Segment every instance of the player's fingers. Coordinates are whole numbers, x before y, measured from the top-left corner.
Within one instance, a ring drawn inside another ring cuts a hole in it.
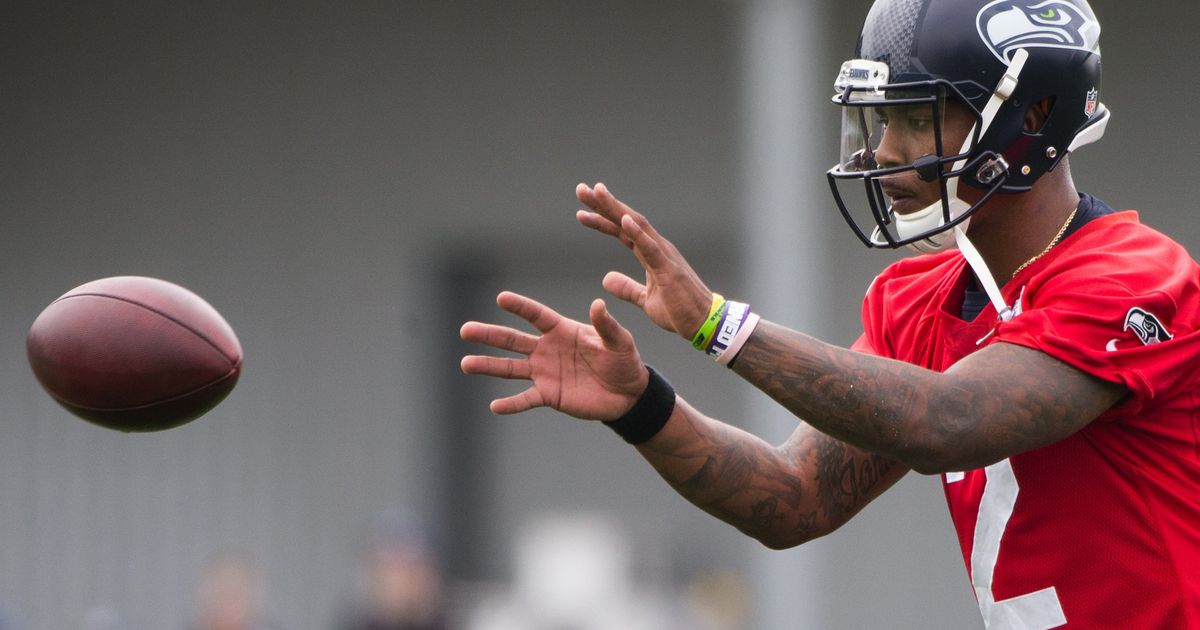
[[[602,299],[596,298],[592,303],[589,310],[590,320],[605,346],[609,348],[616,348],[626,346],[631,339],[631,335],[616,319],[611,313]]]
[[[577,184],[575,191],[577,199],[582,203],[590,206],[589,200],[592,198],[593,192],[591,188],[585,183],[582,182]]]
[[[600,212],[601,201],[598,197],[596,189],[584,183],[579,183],[576,188],[576,196],[578,200],[586,206],[594,211]]]
[[[646,286],[626,275],[615,271],[609,271],[602,280],[602,287],[612,295],[617,298],[643,308],[646,300]]]
[[[562,316],[552,309],[528,297],[508,291],[504,291],[497,296],[497,303],[502,309],[526,320],[542,333],[546,333],[555,327],[561,321]]]
[[[619,225],[624,214],[622,204],[618,204],[615,199],[603,183],[597,183],[593,190],[593,205],[590,206],[593,210],[611,220]]]
[[[621,216],[628,215],[643,216],[631,207],[615,197],[603,182],[599,182],[595,188],[595,195],[598,202],[602,205],[610,209],[613,214]]]
[[[588,210],[581,209],[576,212],[577,221],[586,227],[590,228],[607,235],[616,237],[620,237],[620,229],[619,225],[596,213]]]
[[[536,407],[544,406],[544,402],[541,397],[534,388],[530,388],[516,395],[498,399],[492,401],[489,407],[493,414],[502,415],[508,415],[523,412]]]
[[[577,189],[577,197],[594,212],[619,225],[622,215],[635,212],[628,206],[615,198],[603,183],[597,183],[594,188],[589,188],[585,185]]]
[[[483,355],[469,355],[463,357],[460,363],[461,370],[467,374],[488,376],[512,380],[531,380],[531,369],[527,361],[501,357],[495,357]]]
[[[631,209],[629,212],[622,215],[631,217],[641,229],[643,231],[656,240],[665,241],[646,216]]]
[[[643,266],[648,270],[661,268],[666,261],[667,256],[657,240],[647,228],[652,229],[643,217],[640,221],[629,215],[625,215],[622,220],[621,226],[622,232],[630,238],[635,252]]]
[[[611,221],[597,213],[582,209],[577,212],[577,220],[583,225],[606,235],[611,236],[617,239],[626,247],[632,249],[633,245],[631,239],[624,233],[620,229],[619,225]]]
[[[535,336],[513,329],[509,327],[472,321],[464,324],[460,330],[460,337],[466,341],[486,344],[496,348],[528,355],[536,348],[537,340]]]
[[[576,196],[578,200],[593,212],[599,212],[599,203],[596,197],[595,192],[591,187],[584,183],[579,183],[576,188]]]
[[[467,374],[475,374],[507,379],[522,379],[527,380],[531,378],[531,369],[528,360],[503,357],[495,357],[483,355],[467,355],[462,358],[460,365],[463,372]]]

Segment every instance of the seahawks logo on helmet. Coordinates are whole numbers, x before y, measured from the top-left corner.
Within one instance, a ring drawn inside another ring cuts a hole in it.
[[[1138,307],[1134,307],[1129,310],[1126,317],[1123,330],[1131,330],[1137,335],[1144,345],[1148,345],[1170,340],[1172,336],[1161,323],[1156,316]]]
[[[1020,48],[1057,48],[1078,50],[1099,54],[1098,41],[1100,33],[1100,24],[1094,19],[1066,0],[996,0],[984,6],[977,15],[977,26],[979,35],[996,57],[1006,65],[1010,62],[1013,52]]]

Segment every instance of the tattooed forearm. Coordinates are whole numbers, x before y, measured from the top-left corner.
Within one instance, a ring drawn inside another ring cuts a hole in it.
[[[832,436],[875,450],[903,454],[902,445],[923,442],[922,437],[898,422],[896,418],[926,416],[927,399],[917,386],[889,370],[914,367],[876,360],[867,366],[861,364],[859,355],[812,340],[800,351],[796,351],[794,340],[777,326],[761,326],[754,339],[758,352],[742,351],[734,370],[796,414]]]
[[[833,531],[913,468],[928,473],[981,467],[1018,452],[1056,442],[1084,426],[1127,393],[1123,386],[1100,381],[1039,351],[999,342],[966,356],[944,372],[835,347],[763,320],[736,359],[734,371],[776,400],[802,421],[787,442],[777,447],[736,428],[702,415],[680,398],[670,421],[653,439],[638,446],[639,451],[674,489],[693,503],[773,548],[790,547]]]
[[[667,482],[683,496],[707,511],[749,533],[757,534],[766,531],[779,531],[787,528],[787,515],[800,505],[808,481],[794,474],[791,463],[783,454],[755,437],[727,426],[713,423],[707,426],[704,418],[689,416],[685,418],[688,448],[680,457],[651,460]],[[702,464],[692,472],[688,470],[687,461],[692,452],[703,454]]]
[[[818,444],[814,449],[815,467],[817,471],[818,494],[821,498],[824,512],[831,517],[848,518],[863,504],[894,463],[879,455],[861,452],[853,453],[849,446],[834,439],[823,436],[814,436],[812,440]]]
[[[832,437],[904,463],[924,472],[980,467],[1017,452],[1052,443],[1077,430],[1119,399],[1125,389],[1089,376],[1038,351],[1002,343],[994,344],[965,358],[944,373],[832,346],[764,321],[736,360],[735,371],[801,418]]]
[[[869,454],[825,436],[806,425],[801,425],[786,443],[776,448],[745,432],[707,418],[681,403],[685,412],[656,439],[638,449],[673,488],[692,503],[774,548],[790,547],[834,530],[905,471],[884,458]]]

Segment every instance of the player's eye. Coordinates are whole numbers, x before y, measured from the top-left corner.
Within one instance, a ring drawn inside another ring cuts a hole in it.
[[[881,108],[875,108],[874,113],[876,118],[882,126],[886,129],[889,123],[889,117],[885,111]]]
[[[932,126],[932,118],[916,117],[909,117],[907,123],[909,128],[914,131],[925,131]]]

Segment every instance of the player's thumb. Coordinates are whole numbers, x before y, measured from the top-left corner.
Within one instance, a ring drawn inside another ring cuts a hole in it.
[[[629,333],[615,318],[608,309],[603,299],[597,298],[590,304],[589,315],[591,322],[607,349],[622,349],[632,343],[632,337]]]
[[[635,305],[644,310],[646,287],[641,283],[620,272],[609,271],[602,280],[602,285],[605,290],[615,297]]]

